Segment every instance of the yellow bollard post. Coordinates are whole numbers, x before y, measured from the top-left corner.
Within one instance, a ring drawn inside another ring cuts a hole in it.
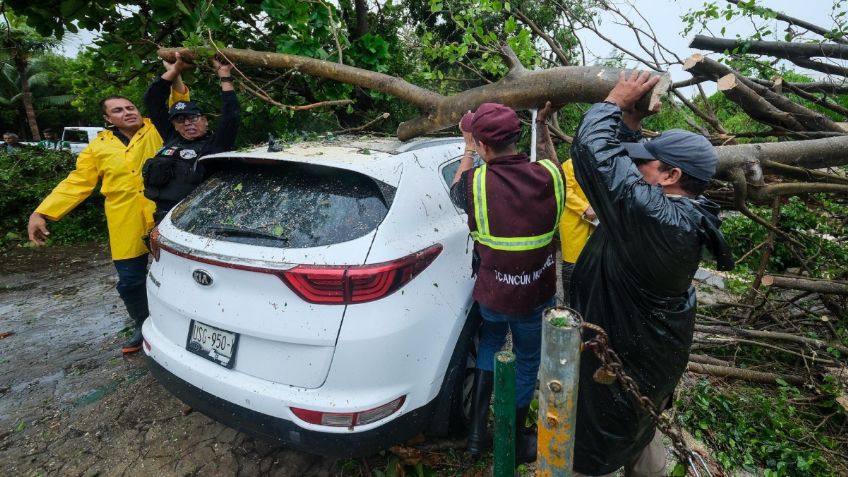
[[[581,337],[579,325],[581,321],[580,315],[572,309],[564,307],[555,307],[545,311],[543,319],[538,426],[537,477],[569,477],[573,475],[572,467],[573,459]]]

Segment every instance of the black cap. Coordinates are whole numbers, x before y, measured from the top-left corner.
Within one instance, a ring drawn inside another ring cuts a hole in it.
[[[643,143],[622,143],[631,159],[638,159],[659,160],[673,167],[679,168],[688,175],[700,180],[707,181],[711,180],[715,174],[718,160],[717,154],[711,143],[703,136],[680,129],[673,129],[663,133],[651,141]]]
[[[201,115],[204,113],[199,106],[195,103],[191,101],[179,101],[174,104],[169,111],[169,120],[171,120],[178,116],[187,115]]]

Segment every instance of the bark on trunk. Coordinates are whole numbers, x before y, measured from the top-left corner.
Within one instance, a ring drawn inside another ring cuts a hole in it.
[[[728,146],[717,146],[716,150],[719,157],[719,162],[716,177],[720,179],[730,179],[731,171],[749,164],[762,164],[762,171],[767,174],[772,173],[780,175],[780,170],[771,168],[767,163],[771,162],[810,169],[820,169],[848,164],[848,136],[788,142],[751,144]]]
[[[518,110],[537,108],[550,101],[557,107],[574,102],[592,103],[602,101],[617,81],[620,70],[600,67],[563,67],[534,71],[524,69],[510,50],[504,52],[511,70],[509,74],[498,82],[464,91],[453,96],[443,96],[395,77],[354,67],[299,56],[239,49],[225,48],[220,52],[235,64],[273,68],[294,69],[308,75],[329,79],[378,91],[391,95],[415,105],[420,109],[422,116],[400,124],[397,132],[398,138],[405,141],[421,135],[456,125],[467,110],[474,110],[483,102],[499,102]],[[663,95],[667,92],[671,80],[666,73],[650,93],[646,95],[637,107],[647,110],[657,108]],[[159,50],[159,56],[172,62],[175,53],[179,51],[183,57],[190,60],[199,58],[195,50],[167,48]]]
[[[827,294],[848,295],[848,283],[834,281],[810,279],[806,278],[767,275],[763,279],[763,285],[796,290],[808,291]]]
[[[771,373],[761,372],[738,368],[689,362],[686,370],[694,373],[726,378],[737,379],[753,382],[767,384],[777,384],[778,379],[782,380],[789,384],[796,385],[802,385],[806,382],[804,378],[798,376],[782,375]]]
[[[848,45],[831,43],[800,43],[769,41],[744,41],[732,39],[717,38],[700,35],[696,35],[689,46],[694,49],[703,49],[716,52],[731,51],[735,50],[745,53],[765,55],[786,59],[800,66],[829,74],[837,74],[843,76],[848,76],[848,68],[811,60],[808,58],[817,57],[824,57],[832,59],[848,59]]]
[[[844,133],[844,129],[824,115],[809,109],[772,90],[774,82],[768,87],[750,80],[728,66],[699,54],[694,54],[685,60],[683,68],[694,75],[716,80],[721,91],[753,118],[759,121],[794,131],[826,131]]]
[[[831,43],[803,43],[772,41],[748,41],[711,37],[703,35],[696,35],[689,46],[695,49],[706,49],[712,51],[739,50],[748,53],[768,55],[782,58],[801,57],[809,58],[814,57],[824,57],[836,59],[848,59],[848,45]]]
[[[16,68],[18,72],[21,83],[22,104],[24,108],[26,118],[33,140],[40,142],[41,138],[33,103],[32,94],[29,87],[27,72],[27,65],[26,61],[16,61]]]

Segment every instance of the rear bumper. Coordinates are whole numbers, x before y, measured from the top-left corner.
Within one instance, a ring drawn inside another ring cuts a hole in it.
[[[268,415],[237,405],[208,393],[174,375],[148,356],[148,365],[152,373],[167,390],[192,408],[230,427],[268,442],[314,454],[332,457],[343,458],[369,455],[404,441],[424,431],[430,422],[434,401],[420,408],[411,411],[376,428],[366,431],[344,434],[319,432],[302,428],[291,421]]]

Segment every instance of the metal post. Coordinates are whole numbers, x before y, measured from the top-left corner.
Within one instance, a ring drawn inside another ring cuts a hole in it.
[[[564,307],[557,307],[546,310],[543,316],[542,343],[540,374],[537,469],[535,474],[540,477],[569,477],[573,475],[573,460],[581,338],[579,325],[581,321],[580,315],[572,309]]]
[[[515,355],[508,351],[502,351],[495,354],[495,364],[494,413],[494,454],[493,477],[514,477],[515,468]]]

